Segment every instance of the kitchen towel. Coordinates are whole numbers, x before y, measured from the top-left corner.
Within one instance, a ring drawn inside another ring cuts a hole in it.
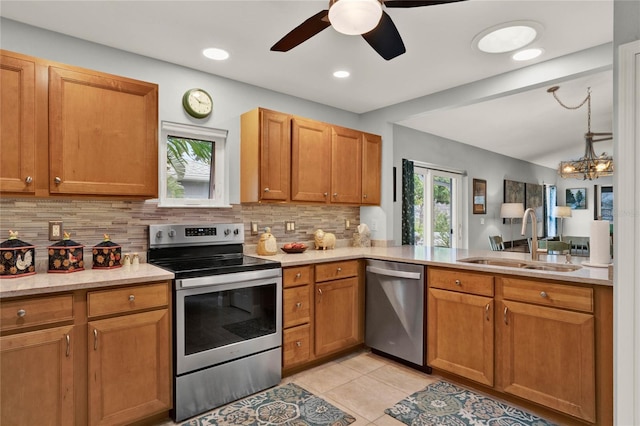
[[[610,263],[610,230],[609,221],[598,220],[594,220],[591,225],[590,234],[590,258],[589,263],[594,266],[601,265],[606,265]]]

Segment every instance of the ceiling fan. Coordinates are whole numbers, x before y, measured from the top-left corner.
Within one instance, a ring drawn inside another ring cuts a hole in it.
[[[461,0],[330,0],[328,10],[323,10],[309,18],[291,31],[271,47],[270,51],[277,51],[286,52],[304,42],[330,26],[342,33],[350,35],[361,35],[374,50],[386,60],[392,59],[406,52],[405,46],[399,33],[391,18],[383,9],[383,5],[387,8],[410,8],[428,6],[457,2]]]

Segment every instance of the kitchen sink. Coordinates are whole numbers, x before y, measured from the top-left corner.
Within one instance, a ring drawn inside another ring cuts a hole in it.
[[[582,268],[581,266],[572,264],[562,264],[538,262],[527,262],[523,261],[497,258],[488,258],[485,257],[481,258],[477,258],[459,259],[459,262],[495,266],[533,270],[538,270],[558,272],[571,272]]]

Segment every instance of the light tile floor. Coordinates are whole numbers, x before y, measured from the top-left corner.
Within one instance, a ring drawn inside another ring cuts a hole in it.
[[[437,375],[428,375],[367,351],[361,351],[282,379],[282,384],[293,382],[355,417],[356,421],[351,425],[356,426],[374,425],[379,426],[399,426],[404,424],[383,413],[386,409],[413,393],[440,379]],[[176,424],[167,419],[156,426],[172,426]]]

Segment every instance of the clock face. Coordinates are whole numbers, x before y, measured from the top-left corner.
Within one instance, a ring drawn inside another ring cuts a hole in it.
[[[183,105],[187,113],[196,118],[203,118],[209,115],[212,111],[213,104],[210,95],[205,91],[201,89],[191,89],[184,94],[183,99]]]

